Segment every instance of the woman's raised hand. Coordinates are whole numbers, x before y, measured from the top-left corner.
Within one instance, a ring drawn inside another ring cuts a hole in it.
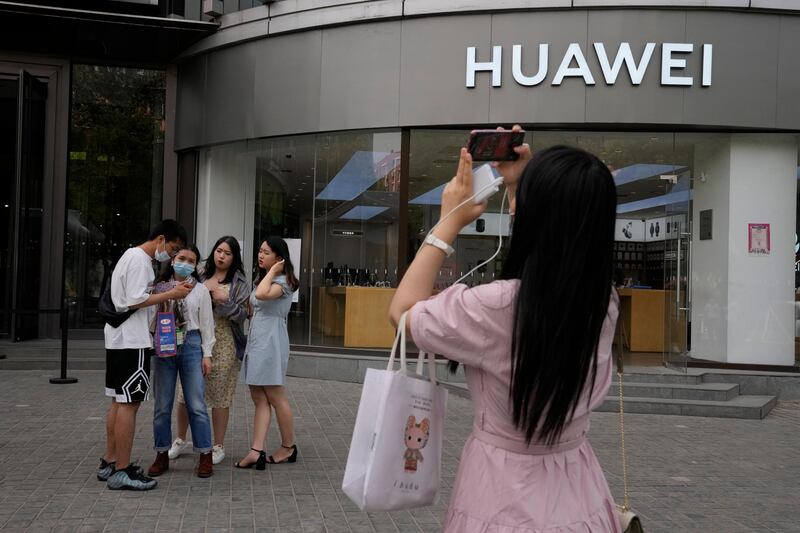
[[[503,177],[505,186],[515,188],[524,169],[528,162],[532,157],[530,147],[526,142],[521,145],[513,149],[519,156],[518,160],[512,161],[494,162],[493,165]],[[515,124],[510,131],[520,132],[523,131],[519,124]],[[507,131],[501,127],[497,127],[497,131]]]
[[[274,264],[271,266],[270,270],[273,274],[277,276],[283,272],[284,264],[285,260],[281,259],[282,260],[278,261]]]
[[[459,164],[457,173],[445,187],[442,194],[441,216],[442,226],[454,230],[456,234],[463,228],[478,218],[486,209],[486,202],[479,204],[469,201],[461,207],[457,207],[466,201],[474,194],[473,188],[472,157],[465,148],[461,148]]]

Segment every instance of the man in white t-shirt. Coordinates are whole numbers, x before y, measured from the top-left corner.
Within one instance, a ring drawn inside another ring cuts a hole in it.
[[[106,450],[97,473],[98,479],[107,483],[109,489],[148,490],[156,487],[157,481],[143,475],[142,469],[130,462],[137,413],[140,403],[149,397],[150,381],[150,358],[153,353],[153,342],[150,327],[157,305],[171,299],[184,299],[191,291],[191,285],[181,283],[168,292],[152,295],[155,276],[153,261],[168,262],[187,241],[186,230],[174,220],[164,220],[151,230],[146,242],[125,252],[114,269],[111,280],[111,298],[118,312],[136,309],[122,324],[115,328],[106,323],[104,331],[106,352],[106,395],[112,398],[106,421]]]

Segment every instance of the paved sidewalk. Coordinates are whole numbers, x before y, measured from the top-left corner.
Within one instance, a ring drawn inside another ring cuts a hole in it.
[[[249,449],[249,429],[252,406],[243,386],[238,389],[225,448],[228,455],[209,481],[193,477],[194,457],[186,455],[171,463],[172,470],[160,478],[158,489],[144,493],[108,491],[94,476],[103,447],[105,399],[102,395],[103,372],[93,371],[74,372],[81,381],[75,385],[49,385],[47,371],[0,371],[0,526],[5,531],[238,531],[291,532],[438,532],[462,446],[471,425],[470,401],[450,395],[447,419],[442,502],[435,507],[400,513],[362,513],[341,493],[340,484],[361,387],[357,384],[290,378],[288,385],[295,411],[300,459],[297,464],[272,466],[265,472],[235,470],[231,465]],[[686,531],[800,531],[800,403],[782,402],[767,419],[759,421],[667,416],[629,415],[627,421],[633,504],[643,518],[647,533]],[[615,494],[622,494],[616,414],[595,413],[590,438]],[[152,400],[141,408],[133,456],[146,468],[152,460]],[[272,450],[279,443],[275,429],[269,435]]]

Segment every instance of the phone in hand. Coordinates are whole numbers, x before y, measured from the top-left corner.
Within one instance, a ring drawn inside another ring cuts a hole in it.
[[[498,130],[488,130],[473,130],[470,134],[467,146],[468,151],[472,157],[473,161],[513,161],[518,159],[519,155],[514,150],[514,148],[523,144],[525,131]]]

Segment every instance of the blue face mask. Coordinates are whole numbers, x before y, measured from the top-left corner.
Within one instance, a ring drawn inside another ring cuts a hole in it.
[[[195,266],[191,264],[182,262],[175,262],[173,265],[173,269],[175,273],[178,277],[185,278],[191,275],[195,271]]]

